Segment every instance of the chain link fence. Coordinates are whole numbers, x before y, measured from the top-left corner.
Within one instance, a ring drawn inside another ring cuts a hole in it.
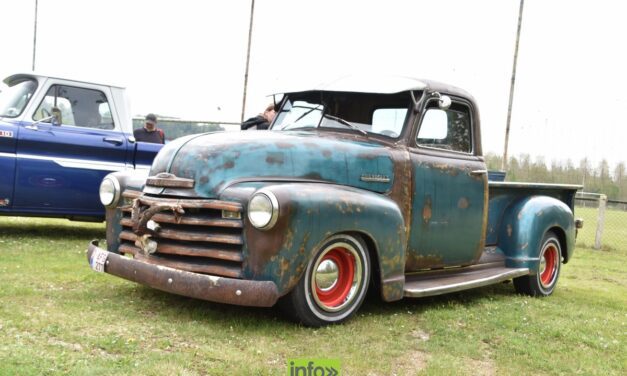
[[[606,196],[602,194],[579,192],[576,197],[575,204],[575,217],[584,219],[584,227],[580,229],[577,238],[577,245],[597,249],[611,250],[613,249],[624,248],[627,243],[627,201],[612,200],[608,200]]]

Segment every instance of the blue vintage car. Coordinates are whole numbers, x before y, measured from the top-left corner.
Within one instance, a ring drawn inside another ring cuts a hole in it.
[[[358,310],[368,289],[376,289],[384,301],[443,294],[514,279],[515,291],[536,296],[550,295],[556,287],[561,268],[573,256],[576,228],[573,212],[574,195],[579,186],[490,182],[482,154],[479,113],[474,99],[465,91],[432,81],[393,77],[378,82],[347,77],[309,90],[285,93],[270,131],[257,131],[198,135],[174,141],[159,151],[146,180],[122,172],[106,176],[101,187],[101,200],[107,207],[107,247],[101,249],[96,241],[88,246],[88,259],[92,268],[165,291],[210,301],[253,306],[271,306],[277,303],[297,321],[312,326],[343,322]]]
[[[131,116],[125,92],[121,87],[33,74],[15,74],[3,80],[7,87],[0,94],[0,215],[60,217],[78,220],[103,220],[105,212],[98,196],[98,188],[104,176],[111,172],[141,169],[147,171],[154,157],[162,145],[137,142],[133,139]]]

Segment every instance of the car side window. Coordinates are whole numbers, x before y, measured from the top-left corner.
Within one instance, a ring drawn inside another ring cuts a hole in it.
[[[436,107],[427,109],[421,123],[417,138],[417,144],[421,146],[467,153],[472,153],[471,122],[470,112],[468,107],[460,104],[454,104],[448,109],[444,110]]]
[[[38,121],[49,117],[55,112],[60,112],[61,116],[61,124],[90,128],[103,129],[107,130],[114,129],[114,125],[109,104],[106,95],[102,92],[97,90],[61,85],[52,85],[41,103],[35,112],[33,120]]]

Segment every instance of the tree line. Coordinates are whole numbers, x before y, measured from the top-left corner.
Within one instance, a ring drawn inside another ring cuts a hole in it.
[[[627,170],[625,162],[620,162],[611,170],[607,160],[603,159],[598,165],[594,165],[588,158],[583,158],[576,164],[571,160],[546,162],[545,158],[540,156],[532,158],[527,153],[517,156],[510,157],[507,169],[506,181],[533,182],[575,184],[583,185],[586,192],[607,194],[608,199],[627,201]],[[503,157],[489,152],[485,157],[488,170],[500,170]]]

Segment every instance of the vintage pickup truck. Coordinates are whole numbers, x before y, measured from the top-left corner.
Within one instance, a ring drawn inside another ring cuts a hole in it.
[[[107,208],[107,245],[105,250],[95,241],[88,246],[87,257],[92,268],[165,291],[210,301],[251,306],[271,306],[277,303],[292,317],[310,327],[342,322],[356,313],[370,287],[386,301],[442,294],[510,280],[518,292],[536,296],[550,295],[555,289],[562,265],[573,256],[576,225],[573,215],[574,195],[579,186],[489,182],[482,153],[479,114],[474,98],[460,89],[434,82],[400,77],[363,81],[347,77],[306,91],[288,92],[282,97],[280,110],[269,131],[206,134],[179,139],[165,146],[157,155],[146,181],[125,173],[113,173],[103,180],[100,199]]]
[[[0,215],[59,217],[77,220],[104,220],[105,211],[99,200],[98,189],[103,177],[113,171],[143,169],[147,171],[154,157],[162,145],[135,142],[132,136],[132,122],[125,91],[121,87],[33,74],[15,74],[3,80],[7,87],[0,94]]]

